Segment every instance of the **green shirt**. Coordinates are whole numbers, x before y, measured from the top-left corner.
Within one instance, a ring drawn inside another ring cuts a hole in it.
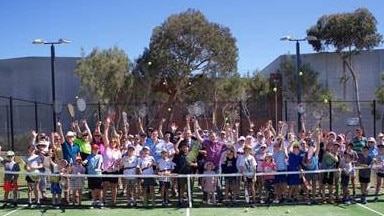
[[[362,153],[362,148],[367,145],[367,138],[365,137],[361,137],[363,138],[359,139],[356,137],[354,137],[353,140],[353,150],[357,152],[358,154]]]
[[[87,154],[91,154],[91,146],[89,142],[78,138],[75,138],[74,143],[78,144],[79,148],[80,148],[80,152],[83,153]]]

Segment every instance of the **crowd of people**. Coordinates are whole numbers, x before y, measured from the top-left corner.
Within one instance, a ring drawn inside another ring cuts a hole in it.
[[[145,131],[139,120],[140,132],[134,136],[129,133],[129,124],[125,123],[122,130],[116,130],[109,118],[102,122],[97,122],[95,128],[91,131],[86,120],[74,121],[64,136],[62,123],[57,123],[57,131],[50,134],[32,132],[25,159],[20,162],[15,161],[15,152],[6,151],[6,159],[0,157],[6,171],[17,172],[24,169],[27,174],[25,179],[28,186],[28,207],[40,206],[42,201],[51,198],[53,207],[59,208],[65,205],[82,205],[83,194],[90,193],[93,208],[102,208],[106,205],[113,207],[117,205],[117,197],[121,192],[126,198],[126,206],[133,207],[138,205],[147,206],[156,206],[157,197],[161,196],[161,206],[171,206],[170,198],[175,197],[178,207],[184,207],[188,198],[197,199],[194,195],[188,196],[188,185],[194,187],[190,191],[202,190],[201,205],[223,205],[234,206],[242,202],[251,207],[266,203],[271,204],[304,202],[309,205],[321,202],[331,203],[340,202],[347,204],[355,202],[367,203],[368,187],[375,182],[374,201],[378,201],[384,177],[384,134],[380,133],[377,138],[364,136],[363,128],[356,128],[354,137],[349,141],[344,134],[323,131],[319,128],[314,131],[302,130],[295,134],[293,123],[279,121],[278,128],[273,128],[271,120],[258,130],[251,124],[245,135],[240,133],[238,123],[226,125],[222,130],[216,131],[201,128],[197,119],[187,116],[185,126],[179,127],[173,124],[168,131],[163,131],[163,119],[158,128],[150,127]],[[17,206],[18,173],[4,173],[4,195],[5,205]],[[187,178],[176,177],[180,174],[203,174],[197,178],[192,178],[189,185]],[[86,178],[81,174],[89,174]],[[361,191],[356,191],[357,185]],[[13,196],[9,198],[10,191]]]

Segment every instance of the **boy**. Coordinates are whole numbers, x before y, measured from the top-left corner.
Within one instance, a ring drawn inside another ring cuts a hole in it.
[[[244,148],[244,155],[240,160],[239,164],[241,173],[242,172],[245,191],[245,199],[248,206],[250,202],[249,197],[249,192],[253,193],[252,194],[253,199],[253,203],[250,207],[255,208],[256,198],[255,184],[256,180],[256,169],[257,163],[253,155],[251,155],[252,147],[249,145],[245,145]]]
[[[98,154],[99,148],[98,144],[93,144],[91,148],[92,149],[91,153],[83,162],[84,165],[86,165],[88,174],[93,175],[100,175],[100,177],[88,177],[88,185],[92,195],[92,208],[97,207],[102,209],[104,205],[101,201],[102,179],[101,177],[102,173],[101,170],[101,166],[103,162],[103,158],[102,155]]]
[[[73,201],[73,205],[81,205],[82,199],[82,191],[84,187],[84,177],[82,177],[72,176],[70,179],[70,185],[69,187],[71,191]],[[77,155],[75,163],[76,162],[73,166],[70,167],[69,172],[70,174],[74,175],[85,174],[86,170],[84,166],[82,164],[82,160],[81,156],[78,156]]]
[[[376,164],[378,165],[377,176],[377,182],[376,186],[375,195],[374,201],[377,202],[378,200],[378,195],[380,191],[381,186],[384,179],[384,145],[383,143],[379,143],[378,146],[379,151],[375,159],[376,159]]]
[[[4,176],[4,198],[5,204],[4,202],[3,208],[5,208],[8,204],[8,203],[12,205],[13,207],[17,207],[17,196],[18,186],[17,182],[19,174],[9,174],[5,173]],[[19,165],[15,160],[15,153],[12,151],[8,151],[6,154],[7,159],[5,159],[0,156],[0,160],[1,162],[4,166],[5,172],[9,171],[12,172],[16,172],[20,171],[20,169]],[[8,196],[11,191],[13,192],[13,198],[11,202],[8,202]],[[0,154],[1,152],[1,145],[0,147]]]
[[[155,160],[153,156],[150,156],[150,149],[148,146],[144,146],[143,149],[143,157],[139,162],[137,166],[138,170],[139,170],[139,174],[146,175],[154,175],[154,171],[153,166],[157,166]],[[146,177],[148,178],[143,178],[142,187],[144,195],[144,200],[143,204],[146,208],[148,205],[148,201],[150,197],[152,200],[152,204],[153,208],[156,205],[155,200],[154,187],[155,183],[155,179],[152,177]]]
[[[341,174],[341,184],[343,192],[343,200],[344,204],[348,205],[352,204],[351,203],[349,195],[349,189],[348,187],[350,179],[350,174],[352,171],[353,170],[352,159],[353,156],[350,153],[346,152],[345,151],[344,156],[341,160],[339,170],[340,168]]]
[[[130,175],[135,175],[136,173],[136,169],[139,160],[135,153],[135,146],[131,145],[129,145],[127,154],[124,155],[122,159],[122,163],[123,173],[125,177],[127,186],[126,189],[127,201],[127,205],[128,207],[132,206],[136,206],[136,199],[138,198],[137,194],[136,189],[137,178],[133,177],[130,177]]]
[[[166,149],[162,149],[161,154],[161,159],[158,160],[158,174],[162,176],[169,176],[173,170],[176,164],[172,162],[172,161],[168,156],[168,150]],[[162,206],[168,206],[169,204],[169,194],[170,182],[170,178],[168,177],[161,177],[159,179],[161,191],[162,202]]]
[[[223,174],[231,174],[238,173],[238,170],[236,165],[237,163],[237,158],[235,154],[235,150],[234,147],[230,147],[224,154],[224,158],[221,163],[221,169]],[[238,195],[236,192],[237,190],[235,189],[236,185],[236,177],[234,176],[227,176],[223,179],[225,179],[225,204],[229,204],[229,194],[231,191],[232,199],[232,204],[236,204],[236,199]]]
[[[361,193],[362,197],[361,198],[361,202],[362,204],[366,204],[367,202],[366,197],[368,193],[368,186],[370,182],[371,172],[371,165],[373,161],[373,159],[369,154],[369,148],[368,146],[364,146],[362,149],[362,153],[358,160],[358,166],[362,167],[363,168],[359,170],[359,180],[361,187]]]

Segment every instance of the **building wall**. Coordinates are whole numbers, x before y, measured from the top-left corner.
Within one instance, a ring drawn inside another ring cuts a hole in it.
[[[351,108],[350,112],[344,113],[337,111],[333,111],[334,122],[332,129],[340,130],[340,132],[346,131],[346,118],[351,117],[356,117],[355,104],[352,102],[356,100],[355,96],[353,80],[347,67],[344,66],[340,58],[336,53],[324,52],[325,53],[304,54],[300,55],[302,64],[308,63],[315,71],[319,72],[319,80],[331,89],[338,100],[345,101],[352,101],[347,103]],[[384,49],[378,50],[364,51],[360,54],[352,57],[353,66],[356,72],[358,81],[360,101],[364,101],[361,104],[363,120],[364,126],[368,135],[372,135],[382,130],[381,120],[377,120],[376,131],[374,131],[372,111],[372,106],[370,102],[375,99],[375,91],[382,83],[381,76],[384,71]],[[262,73],[268,76],[273,73],[276,73],[286,56],[283,55],[274,60],[274,61],[262,70]],[[343,74],[347,75],[348,79],[347,83],[345,85],[340,81]],[[296,113],[291,105],[288,109],[289,114]],[[295,63],[296,61],[296,55],[288,55],[292,58]],[[379,108],[379,113],[382,113],[381,108]],[[302,78],[305,79],[305,73]]]

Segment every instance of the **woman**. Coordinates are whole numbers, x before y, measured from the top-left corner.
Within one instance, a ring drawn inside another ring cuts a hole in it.
[[[105,149],[104,154],[102,154],[103,158],[103,162],[102,167],[103,171],[103,175],[115,175],[119,174],[119,169],[122,156],[120,148],[120,139],[117,134],[113,134],[111,140],[109,140],[108,135],[109,130],[110,126],[110,120],[108,117],[105,123],[104,133],[103,137]],[[105,204],[107,188],[110,187],[112,195],[112,201],[111,205],[114,206],[116,205],[117,192],[118,184],[118,177],[104,177],[102,181],[103,187],[103,201]]]

